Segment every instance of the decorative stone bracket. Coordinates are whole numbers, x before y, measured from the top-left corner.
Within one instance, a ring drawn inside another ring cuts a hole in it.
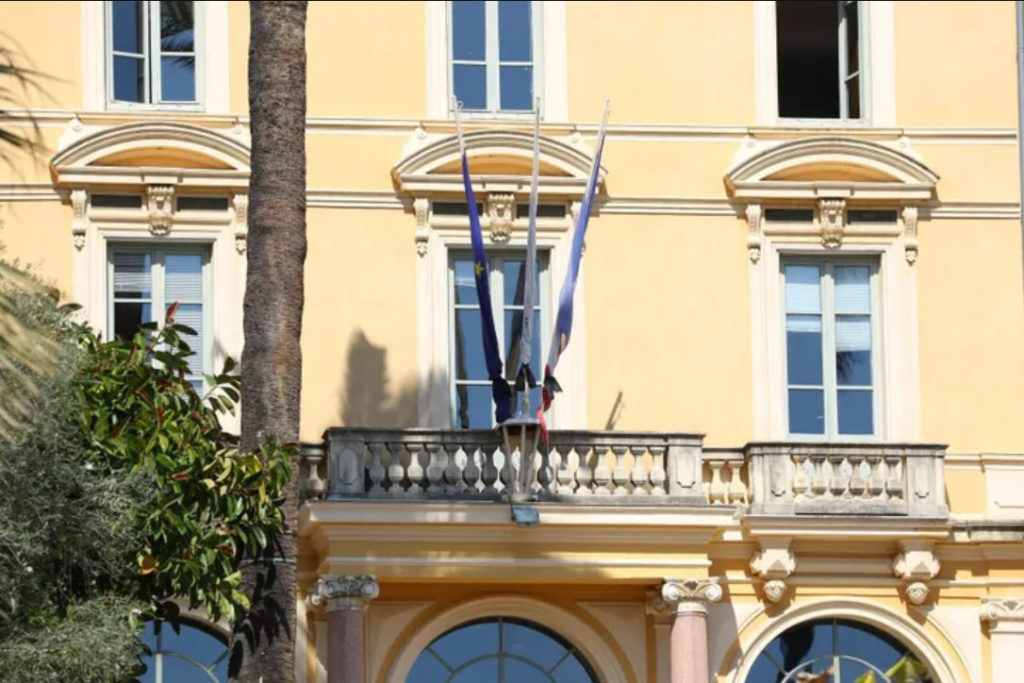
[[[236,251],[240,254],[244,254],[247,247],[247,238],[249,195],[244,193],[232,195],[232,203],[234,211],[234,218],[233,222]]]
[[[376,598],[379,594],[379,588],[374,575],[325,575],[319,579],[307,597],[307,605],[316,608],[325,608],[329,611],[344,609],[364,610],[368,602]]]
[[[1016,622],[1024,628],[1024,598],[983,598],[980,613],[980,619],[984,622],[988,622],[991,626]]]
[[[72,190],[70,196],[73,212],[72,228],[73,242],[75,248],[80,250],[85,246],[87,227],[88,224],[86,214],[87,194],[84,189],[79,188]]]
[[[845,199],[837,198],[823,198],[818,201],[818,217],[822,243],[825,248],[835,249],[841,247],[846,221],[846,204]]]
[[[147,190],[147,204],[150,232],[155,235],[162,236],[169,234],[173,221],[174,185],[148,185]]]
[[[796,558],[791,549],[789,540],[777,540],[773,539],[761,541],[759,550],[750,561],[750,568],[755,575],[765,579],[763,588],[766,599],[773,603],[779,603],[785,595],[788,589],[785,579],[795,571],[796,565]]]
[[[488,211],[490,235],[492,241],[496,243],[506,243],[510,240],[512,227],[514,219],[514,212],[515,196],[511,194],[489,194],[488,199]]]
[[[900,541],[902,551],[894,558],[892,566],[895,575],[907,582],[905,589],[905,594],[909,602],[916,605],[921,605],[927,600],[930,590],[926,582],[938,575],[940,568],[940,563],[933,550],[934,544],[930,541],[912,540]]]

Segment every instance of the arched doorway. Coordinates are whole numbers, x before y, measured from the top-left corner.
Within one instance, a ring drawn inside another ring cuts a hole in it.
[[[756,657],[746,677],[747,683],[908,683],[929,683],[933,680],[931,673],[903,643],[878,628],[855,621],[837,618],[827,618],[806,621],[791,627],[773,639]]]
[[[405,683],[596,683],[599,679],[577,648],[557,634],[536,623],[527,620],[507,617],[490,617],[462,623],[437,637],[417,656]]]

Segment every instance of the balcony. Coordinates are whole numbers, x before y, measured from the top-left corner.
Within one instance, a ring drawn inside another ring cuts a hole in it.
[[[944,446],[927,444],[751,443],[740,449],[703,448],[701,435],[680,433],[581,431],[551,432],[549,443],[524,459],[530,470],[529,496],[535,501],[598,505],[735,506],[748,515],[879,515],[921,517],[946,517],[943,471]],[[304,447],[300,464],[300,495],[304,500],[322,498],[331,501],[380,500],[450,501],[505,501],[522,474],[523,459],[517,448],[506,449],[497,431],[469,430],[332,428],[326,432],[324,445]]]

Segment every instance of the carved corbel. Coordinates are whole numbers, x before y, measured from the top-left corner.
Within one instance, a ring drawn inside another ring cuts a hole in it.
[[[87,202],[87,192],[83,189],[75,189],[71,191],[70,197],[73,211],[72,232],[74,248],[81,250],[85,246],[87,226],[86,208]]]
[[[796,559],[788,540],[761,540],[760,549],[751,559],[749,564],[751,571],[757,576],[766,580],[763,587],[766,599],[775,604],[782,600],[788,589],[785,579],[795,571],[796,565]]]
[[[234,234],[236,251],[240,254],[244,254],[247,247],[248,210],[249,198],[247,194],[235,194],[232,199],[234,211]]]
[[[819,224],[821,232],[822,245],[827,248],[837,248],[841,245],[845,226],[846,214],[845,199],[829,198],[823,198],[818,201],[819,217]]]
[[[514,214],[515,195],[510,194],[490,194],[488,200],[488,208],[490,235],[492,241],[496,243],[505,243],[510,240]]]
[[[149,216],[149,227],[152,234],[160,236],[169,234],[173,220],[174,187],[170,185],[149,185],[147,192],[147,204]]]
[[[748,225],[748,238],[747,242],[748,250],[748,257],[752,263],[757,263],[761,257],[762,237],[761,219],[762,213],[762,208],[760,204],[748,204],[745,208],[745,213]]]
[[[933,550],[934,546],[932,541],[906,540],[900,543],[902,551],[895,556],[892,566],[895,575],[906,582],[904,590],[908,602],[917,605],[921,605],[927,600],[930,590],[927,582],[939,575],[940,563]]]
[[[905,206],[902,211],[902,215],[904,226],[904,238],[905,256],[908,264],[913,265],[916,261],[918,257],[918,241],[917,237],[918,207],[914,206]]]
[[[430,204],[428,199],[423,197],[419,197],[414,200],[413,205],[416,221],[415,243],[417,253],[421,258],[427,254],[429,241],[428,219],[429,207]]]

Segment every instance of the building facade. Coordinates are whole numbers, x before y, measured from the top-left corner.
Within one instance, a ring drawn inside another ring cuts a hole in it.
[[[1024,335],[1013,5],[999,2],[431,2],[312,2],[308,22],[308,235],[303,382],[295,680],[304,682],[597,681],[612,683],[932,680],[936,683],[1011,683],[1024,642]],[[249,172],[246,2],[6,2],[0,9],[4,27],[36,69],[55,78],[3,116],[3,126],[39,129],[48,153],[0,167],[3,256],[31,265],[105,335],[124,334],[179,301],[179,319],[197,329],[194,381],[241,351]],[[612,102],[598,198],[587,236],[571,343],[560,361],[548,446],[521,448],[495,432],[483,361],[451,95],[463,102],[468,153],[484,223],[499,341],[513,370],[522,315],[536,316],[535,360],[546,350],[604,100]],[[523,311],[522,284],[535,96],[541,100],[537,310]],[[537,525],[512,520],[507,494],[525,462]],[[190,664],[217,681],[225,665],[213,656]],[[178,642],[157,664],[170,672],[190,643]]]

